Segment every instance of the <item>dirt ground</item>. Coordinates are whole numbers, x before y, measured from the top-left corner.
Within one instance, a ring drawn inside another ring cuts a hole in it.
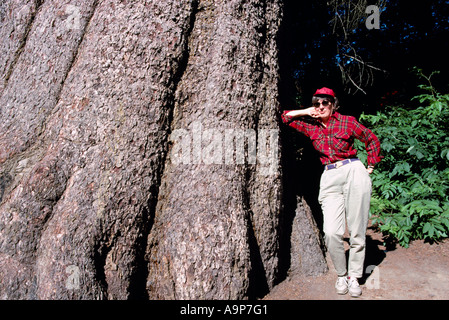
[[[264,299],[269,300],[349,300],[353,299],[370,300],[432,300],[449,299],[449,239],[439,243],[432,244],[419,240],[412,242],[408,248],[403,248],[398,245],[385,247],[384,237],[371,226],[367,230],[367,246],[365,266],[365,276],[360,282],[363,292],[361,297],[353,298],[348,295],[339,295],[335,293],[334,286],[336,279],[336,274],[328,254],[326,257],[330,271],[322,276],[312,277],[294,276],[287,279],[275,287]]]

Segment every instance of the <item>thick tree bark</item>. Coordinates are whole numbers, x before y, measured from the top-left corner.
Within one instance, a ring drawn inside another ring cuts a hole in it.
[[[121,299],[134,298],[179,299],[242,299],[263,294],[273,286],[279,275],[279,238],[282,184],[280,164],[277,37],[282,12],[279,0],[253,1],[161,0],[153,1],[62,1],[23,1],[5,1],[1,4],[0,109],[0,299]]]
[[[292,224],[291,243],[291,263],[289,273],[292,276],[297,275],[316,276],[328,272],[328,265],[323,255],[317,253],[321,252],[322,241],[319,236],[320,232],[313,217],[311,209],[303,198],[297,197],[297,206]]]
[[[278,154],[277,94],[277,79],[275,38],[279,16],[278,4],[272,3],[225,1],[205,1],[198,4],[189,38],[190,47],[186,66],[177,87],[172,128],[176,130],[187,130],[193,144],[198,141],[198,145],[193,145],[189,163],[176,163],[168,159],[162,180],[161,192],[155,218],[155,225],[149,239],[149,270],[148,287],[152,297],[193,298],[240,298],[246,296],[251,284],[251,279],[264,270],[263,279],[267,286],[271,286],[275,276],[277,263],[276,244],[280,183],[277,160]],[[224,144],[232,133],[231,129],[241,132],[264,132],[274,140],[268,141],[260,134],[257,140],[257,164],[238,164],[236,159],[226,164],[224,153],[228,150]],[[260,162],[262,144],[267,144],[272,155],[267,166]],[[173,148],[182,150],[175,144],[185,144],[185,139],[175,139]]]

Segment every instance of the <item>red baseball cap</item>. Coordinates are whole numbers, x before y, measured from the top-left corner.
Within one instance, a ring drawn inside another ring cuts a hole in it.
[[[335,94],[333,90],[325,87],[324,87],[320,89],[319,90],[318,88],[314,95],[314,96],[321,95],[326,95],[331,96],[335,98]]]

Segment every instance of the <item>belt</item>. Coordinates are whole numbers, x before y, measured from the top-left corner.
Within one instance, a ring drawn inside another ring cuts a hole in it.
[[[349,158],[351,159],[347,159],[330,164],[326,165],[325,166],[325,170],[329,170],[338,168],[342,166],[350,163],[355,161],[359,161],[359,159],[357,158]]]

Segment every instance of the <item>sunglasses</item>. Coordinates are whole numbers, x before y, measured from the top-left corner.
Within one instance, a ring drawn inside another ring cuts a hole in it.
[[[317,102],[313,103],[313,106],[316,108],[320,107],[320,105],[323,105],[325,107],[331,104],[331,102],[327,100],[323,100],[322,102]]]

